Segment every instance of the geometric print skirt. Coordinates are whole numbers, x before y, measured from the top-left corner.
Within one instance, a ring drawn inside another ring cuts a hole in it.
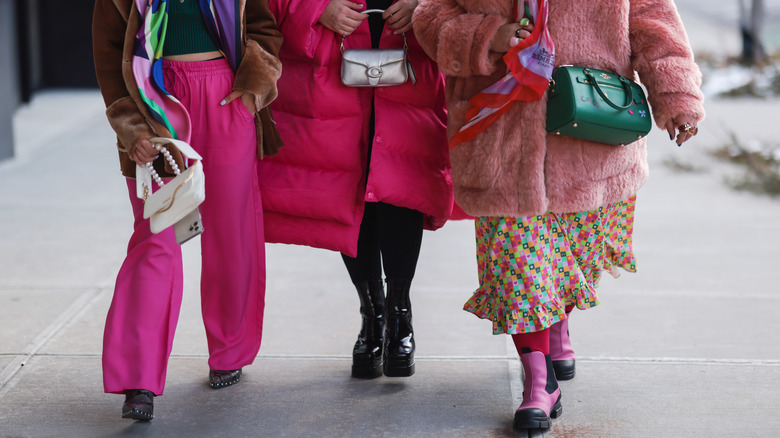
[[[566,318],[565,308],[572,305],[584,310],[596,306],[599,301],[595,288],[603,271],[618,277],[617,267],[630,272],[637,271],[632,248],[633,219],[636,199],[635,195],[626,200],[608,204],[592,211],[559,214],[553,213],[518,218],[502,217],[479,217],[475,220],[479,277],[480,287],[466,303],[463,309],[483,319],[492,320],[494,334],[514,334],[541,331]]]

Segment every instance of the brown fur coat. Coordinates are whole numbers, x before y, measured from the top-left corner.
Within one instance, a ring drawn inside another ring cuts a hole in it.
[[[518,102],[484,133],[452,150],[451,155],[456,202],[468,213],[477,216],[525,216],[551,212],[570,212],[590,210],[608,203],[624,199],[637,192],[648,176],[645,139],[623,147],[610,146],[567,137],[548,135],[545,129],[546,97],[537,102]],[[661,126],[681,115],[689,115],[700,121],[704,116],[700,89],[701,77],[673,0],[550,0],[549,27],[556,49],[556,65],[580,65],[611,71],[633,79],[635,70],[646,87],[656,123]],[[420,43],[447,76],[448,132],[450,137],[462,127],[470,98],[504,76],[507,68],[500,55],[488,49],[498,27],[511,21],[511,0],[423,0],[414,13],[414,29]]]
[[[130,158],[135,144],[140,140],[157,136],[170,137],[170,132],[151,116],[141,99],[132,70],[134,38],[139,29],[141,18],[133,0],[96,0],[93,18],[93,51],[98,82],[107,108],[106,114],[112,127],[117,134],[121,169],[126,177],[135,177],[135,164]],[[281,63],[278,58],[278,52],[282,42],[281,34],[276,30],[276,21],[269,9],[267,0],[240,1],[239,7],[242,12],[242,34],[245,42],[242,61],[237,70],[233,89],[248,92],[255,97],[256,107],[262,109],[255,115],[258,143],[258,155],[274,154],[282,144],[267,105],[277,96],[276,82],[281,74]],[[182,159],[177,150],[171,150],[177,161],[182,167]]]

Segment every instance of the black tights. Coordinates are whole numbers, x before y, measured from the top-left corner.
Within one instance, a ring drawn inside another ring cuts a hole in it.
[[[386,278],[411,280],[414,275],[422,241],[423,223],[423,214],[415,210],[380,202],[366,204],[359,235],[357,257],[354,258],[341,254],[353,283],[382,279],[382,267]]]
[[[418,211],[381,202],[373,203],[365,203],[365,209],[359,233],[357,257],[354,258],[341,254],[353,283],[364,281],[381,280],[383,267],[386,278],[397,280],[413,280],[421,246],[423,227],[423,214]],[[369,23],[373,49],[378,47],[384,24],[381,14],[369,14]],[[392,5],[392,0],[367,0],[368,9],[384,9]],[[372,101],[369,131],[369,140],[374,138],[374,106]],[[367,162],[371,161],[372,143],[370,141]]]

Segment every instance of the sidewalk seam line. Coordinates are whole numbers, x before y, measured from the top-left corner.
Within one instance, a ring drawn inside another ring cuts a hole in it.
[[[762,359],[726,359],[642,357],[631,358],[627,357],[579,357],[576,362],[603,364],[610,363],[643,364],[690,365],[750,366],[780,367],[780,360]],[[512,366],[520,361],[517,356],[437,356],[416,355],[416,359],[433,362],[442,361],[462,361],[466,362],[493,361],[509,361]],[[329,354],[315,355],[279,354],[261,355],[256,356],[257,359],[272,360],[342,360],[352,360],[350,355]],[[35,357],[49,357],[94,358],[101,357],[101,353],[36,353]],[[181,359],[208,359],[208,354],[172,354],[170,358]],[[28,355],[23,353],[0,353],[0,357],[22,357]]]
[[[105,289],[97,288],[91,288],[82,294],[62,313],[50,324],[39,333],[27,346],[21,354],[15,354],[14,357],[21,357],[20,361],[12,362],[0,372],[0,399],[14,385],[8,385],[12,380],[37,353],[42,348],[53,338],[69,325],[69,323],[89,308],[101,293]]]

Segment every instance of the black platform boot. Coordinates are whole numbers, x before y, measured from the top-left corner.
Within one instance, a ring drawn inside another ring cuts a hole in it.
[[[214,389],[219,389],[234,385],[240,382],[242,375],[242,368],[232,370],[209,370],[209,386]]]
[[[142,389],[131,389],[125,391],[125,401],[122,408],[122,418],[144,421],[150,421],[154,418],[153,405],[155,394],[150,391]]]
[[[385,299],[382,279],[359,282],[356,286],[360,300],[360,311],[362,318],[362,325],[360,333],[353,349],[352,377],[370,379],[382,376],[382,353],[385,322]]]
[[[389,377],[407,377],[413,375],[415,370],[414,354],[415,344],[413,336],[411,303],[409,297],[411,280],[405,280],[387,279],[387,319],[385,332],[384,353],[384,374]]]

